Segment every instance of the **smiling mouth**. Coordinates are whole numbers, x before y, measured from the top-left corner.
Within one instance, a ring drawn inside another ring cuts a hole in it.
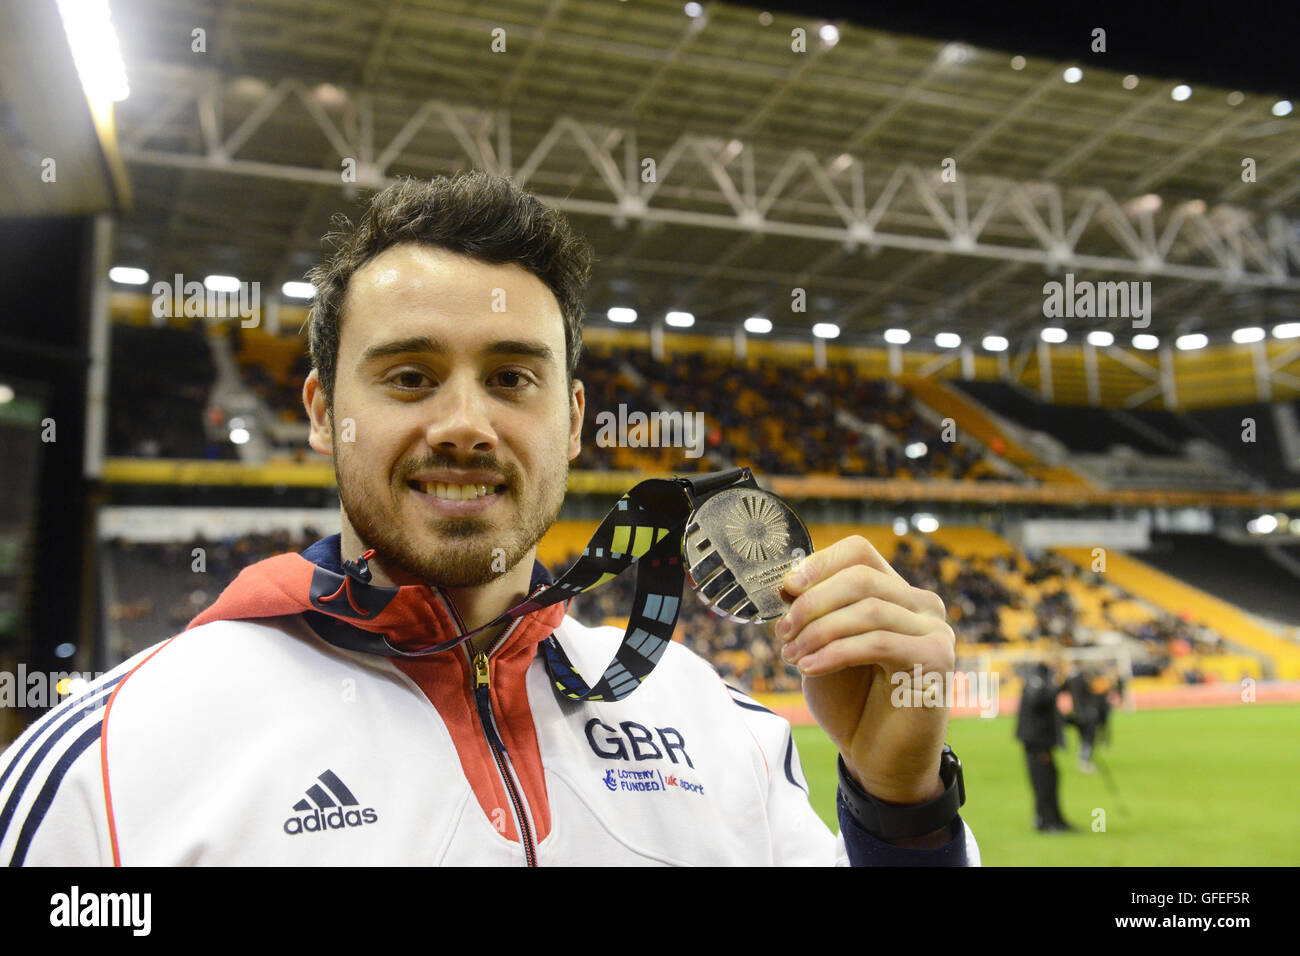
[[[496,494],[505,490],[506,485],[466,484],[462,485],[437,482],[407,481],[407,485],[414,490],[438,499],[451,501],[472,500]]]

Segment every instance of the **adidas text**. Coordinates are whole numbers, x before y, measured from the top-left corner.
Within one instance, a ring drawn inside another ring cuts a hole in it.
[[[293,835],[305,832],[322,832],[360,826],[377,822],[377,812],[372,808],[366,808],[361,810],[337,808],[326,812],[318,810],[306,815],[287,818],[283,827],[285,833]]]

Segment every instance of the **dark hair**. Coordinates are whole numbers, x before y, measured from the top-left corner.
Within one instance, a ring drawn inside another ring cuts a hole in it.
[[[593,255],[589,242],[575,232],[562,214],[548,207],[507,178],[477,170],[427,181],[405,178],[375,194],[355,226],[342,214],[335,216],[325,240],[334,247],[327,257],[306,274],[316,289],[308,320],[310,358],[317,371],[332,415],[342,312],[351,275],[389,247],[406,242],[422,243],[460,253],[489,264],[518,263],[546,284],[559,304],[565,326],[567,377],[570,390],[582,348],[581,331]]]

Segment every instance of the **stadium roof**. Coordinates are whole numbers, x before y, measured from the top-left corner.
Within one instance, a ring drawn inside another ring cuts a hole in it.
[[[647,320],[674,309],[692,312],[701,328],[732,328],[749,315],[767,316],[779,332],[837,321],[847,338],[876,336],[887,327],[1025,338],[1043,325],[1044,282],[1069,272],[1078,280],[1153,282],[1152,330],[1166,336],[1294,320],[1300,304],[1300,128],[1294,115],[1276,115],[1274,96],[1197,86],[1185,100],[1171,95],[1181,81],[1138,75],[1136,84],[1088,64],[1078,83],[1063,77],[1071,62],[1010,56],[956,42],[896,35],[841,21],[832,45],[816,20],[714,4],[692,19],[678,2],[397,0],[365,6],[350,0],[123,0],[113,6],[133,93],[118,106],[118,131],[136,197],[135,210],[121,223],[116,264],[142,266],[158,277],[231,273],[276,289],[313,263],[332,212],[353,210],[359,193],[402,175],[424,177],[474,166],[505,172],[572,216],[601,259],[589,303],[594,322],[612,305],[632,306]],[[1070,330],[1128,329],[1121,318],[1064,320]],[[807,312],[790,312],[794,287],[807,289]],[[646,157],[655,160],[655,183],[641,179]],[[791,50],[796,29],[806,31],[805,52]],[[1243,160],[1252,160],[1255,182],[1243,182]]]
[[[69,45],[64,41],[64,27],[54,3],[0,4],[0,217],[80,215],[125,208],[131,203],[127,175],[113,140],[113,115],[110,101],[91,102],[85,95]]]

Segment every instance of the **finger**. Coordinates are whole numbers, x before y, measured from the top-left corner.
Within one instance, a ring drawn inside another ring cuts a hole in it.
[[[897,669],[899,661],[905,657],[905,648],[918,638],[883,630],[850,636],[829,643],[814,653],[806,655],[797,664],[800,673],[809,676],[823,676],[851,667],[882,665]]]
[[[783,586],[792,595],[800,594],[813,584],[829,577],[842,569],[855,565],[865,565],[902,581],[902,577],[889,565],[867,539],[859,535],[851,535],[836,542],[826,549],[809,555],[788,572],[783,581]]]
[[[882,630],[917,637],[928,633],[934,629],[934,621],[894,603],[870,596],[849,606],[838,608],[809,623],[783,650],[783,657],[791,663],[797,663],[800,658],[819,650],[830,642]]]
[[[921,592],[900,579],[864,565],[855,565],[838,572],[831,577],[813,585],[794,600],[784,616],[777,624],[776,635],[783,640],[791,640],[812,621],[839,608],[848,606],[868,597],[877,597],[918,613],[928,613],[931,609]]]
[[[805,655],[798,664],[799,670],[809,676],[824,675],[849,667],[880,665],[892,671],[908,671],[920,666],[923,672],[951,673],[955,665],[953,633],[946,624],[923,635],[904,634],[883,630],[849,636],[828,643],[816,652]]]

